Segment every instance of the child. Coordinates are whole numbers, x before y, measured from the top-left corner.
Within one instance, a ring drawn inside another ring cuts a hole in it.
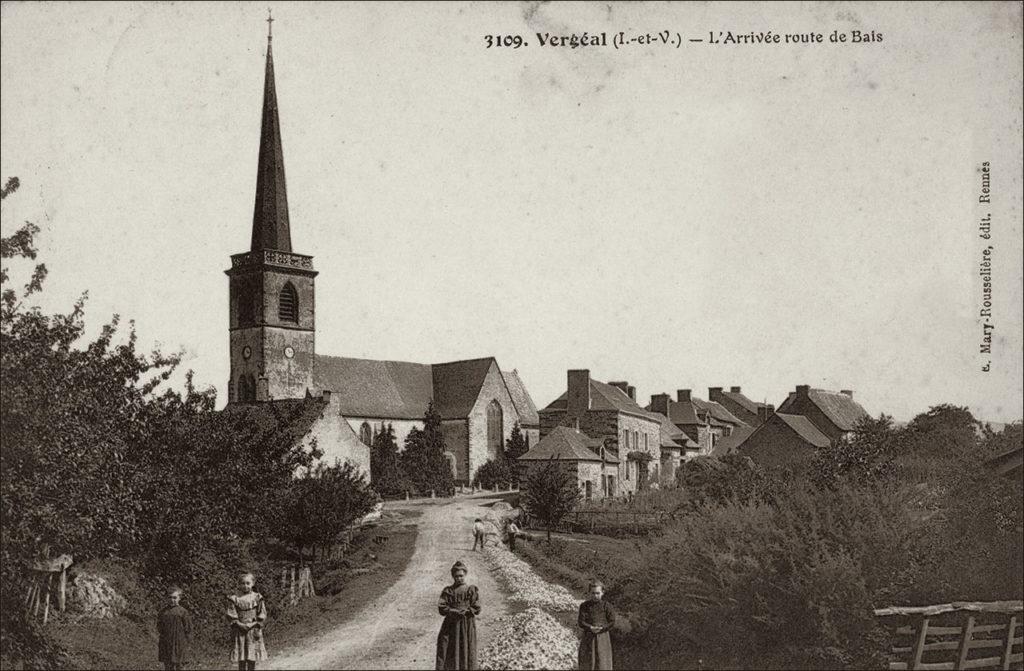
[[[233,646],[230,660],[238,662],[239,671],[254,670],[256,661],[266,660],[268,656],[263,639],[262,628],[267,616],[267,610],[262,596],[253,590],[255,579],[252,573],[245,573],[240,577],[241,595],[228,597],[230,604],[227,610],[227,615],[231,622]]]
[[[589,587],[589,598],[580,605],[577,625],[584,630],[579,646],[578,665],[579,670],[609,670],[613,669],[610,633],[615,621],[615,613],[611,606],[602,600],[604,586],[599,580],[591,580]]]
[[[516,539],[521,532],[513,520],[510,520],[508,524],[507,531],[509,551],[514,552]]]
[[[479,614],[481,609],[478,603],[478,591],[476,586],[466,584],[466,577],[468,570],[462,561],[457,561],[451,568],[453,584],[444,588],[438,602],[438,612],[445,618],[437,639],[436,656],[436,670],[477,669],[475,616]]]
[[[190,612],[180,605],[182,592],[181,588],[175,586],[168,590],[169,605],[164,608],[158,615],[157,627],[159,635],[158,652],[158,660],[163,662],[166,671],[180,670],[187,659],[192,630],[192,624]]]
[[[478,543],[482,551],[485,545],[485,528],[481,518],[476,518],[474,524],[473,532],[474,534],[474,538],[473,551],[476,551]]]

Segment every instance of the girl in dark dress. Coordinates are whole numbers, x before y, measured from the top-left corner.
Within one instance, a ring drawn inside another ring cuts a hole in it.
[[[177,587],[173,587],[168,591],[169,605],[162,610],[158,616],[157,626],[159,635],[158,648],[158,658],[164,665],[167,671],[182,669],[184,664],[187,660],[192,632],[192,622],[190,612],[180,605],[182,590]]]
[[[615,612],[608,603],[603,601],[603,583],[594,579],[589,586],[589,598],[581,604],[579,609],[578,624],[583,631],[578,654],[578,666],[580,670],[613,670],[610,631],[615,623]]]
[[[436,670],[472,670],[477,668],[477,658],[475,616],[479,614],[481,609],[478,603],[478,591],[476,586],[466,584],[467,567],[459,560],[450,568],[454,583],[444,588],[438,601],[438,611],[444,618],[437,640],[436,657]]]

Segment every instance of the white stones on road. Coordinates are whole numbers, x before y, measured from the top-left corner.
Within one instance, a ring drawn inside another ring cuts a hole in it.
[[[562,586],[549,584],[534,573],[529,565],[501,546],[488,545],[483,551],[488,564],[493,569],[499,580],[508,590],[510,600],[524,603],[528,606],[541,608],[550,612],[576,612],[582,601]]]
[[[525,612],[500,618],[493,623],[498,628],[490,644],[480,655],[480,668],[485,670],[566,669],[576,669],[578,641],[574,634],[538,607],[530,607]]]

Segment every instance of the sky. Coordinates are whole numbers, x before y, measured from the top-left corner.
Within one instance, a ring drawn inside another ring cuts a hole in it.
[[[428,363],[494,355],[503,369],[516,368],[540,408],[565,391],[567,369],[586,368],[599,380],[628,380],[644,403],[655,393],[738,385],[754,400],[779,404],[797,384],[851,390],[868,411],[907,419],[937,403],[963,404],[989,422],[1022,417],[1022,38],[1020,3],[794,3],[790,4],[536,3],[273,3],[275,68],[294,252],[312,254],[317,270],[316,350],[322,354]],[[22,187],[2,205],[4,236],[28,219],[41,226],[40,258],[51,271],[38,302],[49,311],[67,311],[85,289],[90,334],[116,313],[134,321],[141,346],[183,351],[198,384],[215,386],[223,404],[228,380],[228,269],[230,255],[246,251],[250,241],[266,44],[266,3],[4,3],[0,8],[0,177],[19,176]],[[981,355],[982,248],[993,246],[992,353]],[[727,33],[822,34],[822,44],[710,44]],[[541,47],[536,34],[566,35],[607,33],[608,47]],[[666,31],[681,45],[611,45],[612,38]],[[485,35],[520,35],[525,48],[486,48]],[[882,41],[832,43],[828,36],[856,32],[881,34]],[[982,162],[989,162],[992,203],[979,204]],[[992,214],[991,240],[979,239],[979,220]]]

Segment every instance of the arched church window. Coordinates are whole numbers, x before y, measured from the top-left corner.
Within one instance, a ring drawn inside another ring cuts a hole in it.
[[[251,287],[243,284],[239,289],[237,296],[238,321],[240,326],[249,326],[255,323],[255,314],[254,295]]]
[[[369,446],[372,442],[372,431],[370,426],[367,422],[363,422],[360,428],[360,440],[365,444]]]
[[[487,435],[488,457],[495,458],[501,454],[503,437],[503,415],[501,406],[497,400],[493,400],[488,406],[487,411]]]
[[[298,322],[299,304],[297,292],[294,286],[289,281],[282,288],[279,294],[278,316],[281,321]]]

